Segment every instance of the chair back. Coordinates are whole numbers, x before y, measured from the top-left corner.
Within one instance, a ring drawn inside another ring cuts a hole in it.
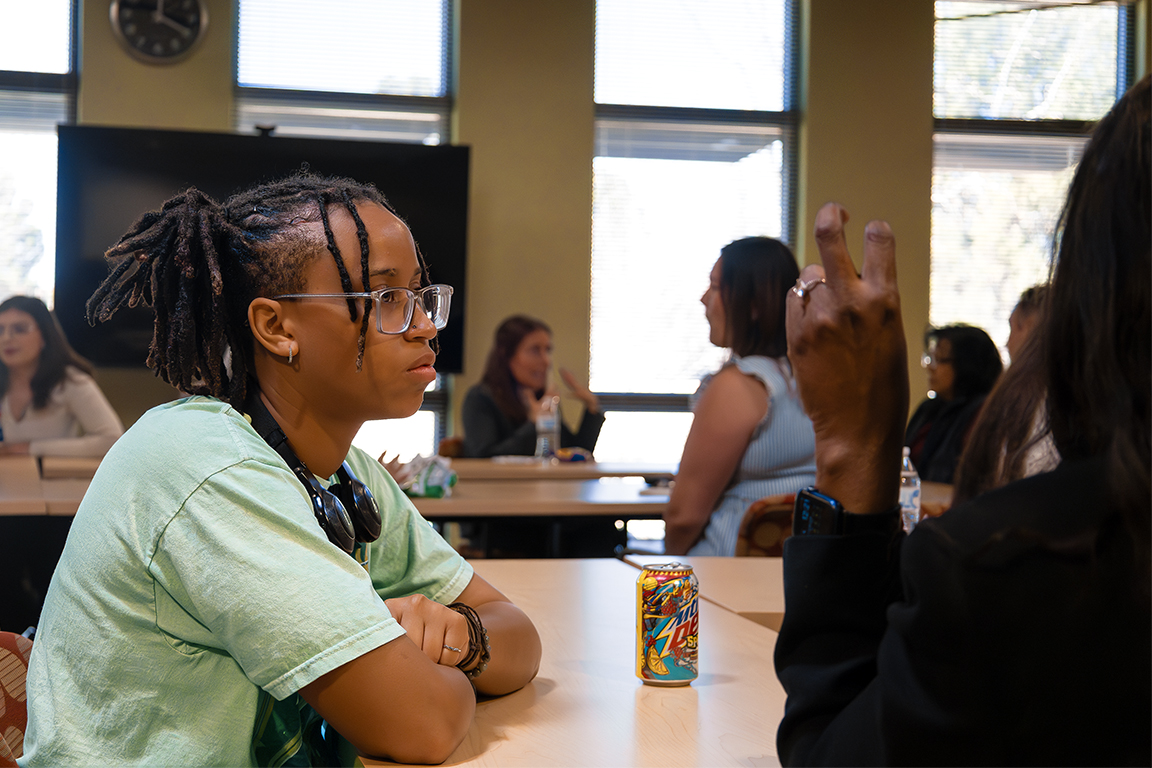
[[[463,437],[457,436],[451,436],[443,439],[439,442],[437,452],[438,455],[450,458],[457,458],[461,455],[463,447]]]
[[[792,521],[795,493],[770,495],[758,500],[749,506],[739,528],[735,552],[736,556],[781,557],[784,540],[792,534]]]
[[[0,632],[0,767],[8,768],[16,765],[16,760],[23,755],[24,736],[27,724],[26,678],[32,643],[27,637],[10,632]]]

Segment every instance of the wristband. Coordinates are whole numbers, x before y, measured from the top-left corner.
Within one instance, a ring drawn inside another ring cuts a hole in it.
[[[456,602],[446,606],[459,613],[466,619],[469,629],[469,644],[467,656],[456,665],[471,681],[485,671],[490,660],[490,645],[487,632],[474,608],[462,602]],[[469,670],[464,668],[479,659],[475,667]]]

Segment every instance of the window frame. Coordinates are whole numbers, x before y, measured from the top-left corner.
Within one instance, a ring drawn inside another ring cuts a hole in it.
[[[940,118],[933,115],[933,146],[937,144],[937,136],[1013,137],[1086,139],[1094,129],[1097,120],[986,118]],[[1134,84],[1136,45],[1136,3],[1131,0],[1118,0],[1117,59],[1117,71],[1116,94],[1117,99]],[[932,162],[933,177],[937,168],[937,159],[934,154]],[[931,280],[931,265],[933,254],[929,251],[929,272]],[[929,302],[929,319],[932,315],[932,308]]]
[[[0,92],[10,92],[62,96],[64,104],[64,119],[59,125],[75,125],[77,120],[78,85],[80,25],[81,25],[79,0],[69,0],[68,45],[68,72],[64,73],[11,70],[0,70]],[[56,252],[50,255],[55,270]],[[48,303],[50,307],[55,304],[53,295]]]
[[[796,241],[799,174],[799,127],[802,117],[799,105],[801,24],[800,0],[784,0],[785,50],[783,60],[783,111],[695,108],[615,104],[594,102],[594,123],[597,134],[603,121],[624,120],[639,122],[723,125],[758,125],[779,129],[781,136],[783,158],[781,180],[781,240],[794,250]],[[691,411],[691,395],[678,393],[596,392],[602,411],[683,413]],[[594,149],[593,158],[602,156]]]

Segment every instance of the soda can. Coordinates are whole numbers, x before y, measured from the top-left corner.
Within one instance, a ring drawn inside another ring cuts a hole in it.
[[[698,582],[691,565],[676,563],[650,565],[642,569],[637,581],[637,657],[636,674],[646,684],[662,686],[685,686],[697,678],[698,623]]]

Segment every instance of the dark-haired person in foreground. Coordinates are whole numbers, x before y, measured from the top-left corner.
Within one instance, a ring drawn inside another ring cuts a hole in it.
[[[372,185],[300,174],[240,193],[221,205],[193,188],[141,217],[107,255],[113,271],[88,304],[89,319],[103,321],[123,306],[150,300],[157,316],[148,363],[166,382],[194,395],[146,412],[107,454],[84,497],[50,587],[31,658],[28,681],[29,726],[21,765],[328,765],[351,762],[357,752],[408,762],[440,763],[457,747],[473,719],[476,693],[503,694],[524,686],[537,670],[541,646],[533,623],[432,531],[379,463],[350,444],[365,420],[406,417],[416,411],[435,372],[434,339],[448,319],[450,287],[431,285],[409,230]]]
[[[808,266],[800,279],[813,288],[789,299],[789,348],[803,400],[816,428],[817,490],[842,505],[843,514],[828,513],[826,527],[813,514],[829,507],[797,504],[798,529],[784,546],[786,613],[775,650],[776,669],[789,697],[776,741],[784,765],[1149,765],[1152,760],[1152,639],[1150,635],[1150,401],[1152,386],[1152,152],[1150,80],[1146,76],[1098,125],[1077,169],[1062,216],[1049,310],[1040,327],[1051,429],[1063,462],[1053,471],[1008,484],[902,533],[896,506],[903,417],[907,402],[906,352],[896,285],[894,239],[886,223],[872,222],[866,227],[862,275],[857,276],[846,247],[843,209],[829,203],[817,214],[815,232],[824,267]]]

